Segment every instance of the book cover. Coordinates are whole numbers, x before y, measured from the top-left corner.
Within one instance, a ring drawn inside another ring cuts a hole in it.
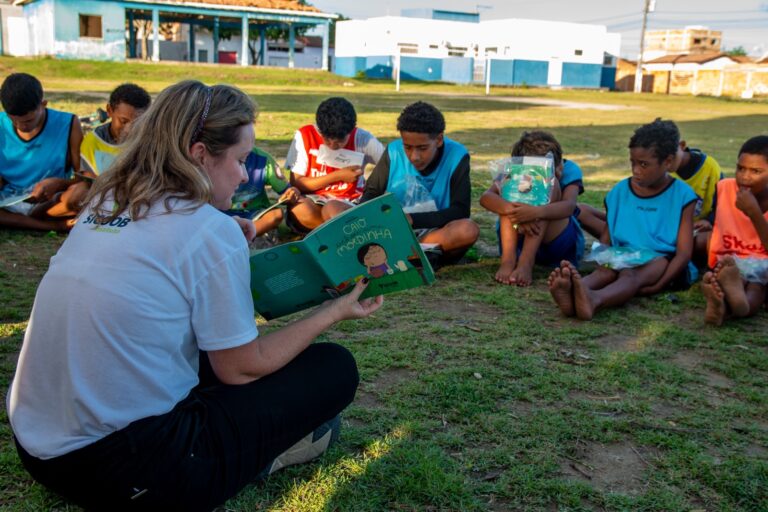
[[[554,172],[552,159],[547,157],[515,157],[508,160],[499,176],[500,194],[503,199],[512,202],[517,202],[537,206],[548,204],[553,184]]]
[[[389,193],[350,209],[322,225],[300,240],[253,252],[250,257],[252,294],[256,310],[266,319],[275,318],[311,307],[349,292],[357,281],[366,277],[371,280],[361,298],[380,295],[428,284],[434,282],[434,273],[395,196]]]

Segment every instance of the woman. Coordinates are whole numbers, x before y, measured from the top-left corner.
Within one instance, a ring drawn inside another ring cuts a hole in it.
[[[223,215],[237,186],[246,180],[243,163],[253,147],[255,106],[245,94],[232,87],[186,81],[165,89],[138,123],[112,169],[93,184],[86,209],[40,283],[8,401],[9,416],[23,464],[37,481],[83,506],[98,509],[157,509],[210,510],[236,493],[261,472],[275,469],[273,459],[336,415],[352,401],[359,380],[354,359],[346,349],[330,343],[310,345],[314,338],[340,320],[367,316],[379,308],[383,299],[358,300],[366,284],[362,282],[349,294],[280,329],[258,337],[249,285],[248,240],[254,237],[253,223]]]

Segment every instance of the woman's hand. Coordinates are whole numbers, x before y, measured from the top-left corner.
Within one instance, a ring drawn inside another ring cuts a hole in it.
[[[360,300],[360,296],[366,288],[369,282],[368,278],[364,278],[357,282],[351,292],[343,296],[325,303],[322,307],[331,317],[334,323],[342,320],[363,318],[368,316],[380,308],[383,303],[383,296],[380,295],[376,297]]]
[[[238,225],[241,229],[248,243],[252,242],[257,235],[257,231],[255,225],[251,220],[243,218],[236,216],[231,217],[236,221]]]

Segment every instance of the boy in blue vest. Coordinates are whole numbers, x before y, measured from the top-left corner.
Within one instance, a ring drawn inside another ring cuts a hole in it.
[[[555,267],[563,260],[567,260],[577,267],[581,259],[584,247],[584,236],[574,216],[577,197],[584,191],[582,172],[577,164],[563,159],[561,146],[552,134],[544,131],[524,132],[512,148],[511,157],[552,155],[557,179],[553,188],[549,205],[536,206],[508,201],[501,197],[498,182],[494,182],[481,197],[480,202],[483,207],[499,215],[498,234],[501,257],[500,266],[494,278],[500,283],[525,287],[531,284],[534,263]]]
[[[397,121],[397,129],[400,133],[400,139],[390,143],[368,179],[360,202],[375,198],[387,192],[393,192],[406,212],[407,216],[421,243],[428,244],[437,244],[442,251],[442,263],[454,261],[460,258],[477,240],[479,233],[478,225],[470,219],[471,194],[470,173],[470,157],[464,146],[444,136],[445,120],[441,112],[430,103],[416,102],[404,108]]]
[[[0,198],[4,201],[0,211],[0,227],[28,229],[65,231],[71,228],[75,216],[87,191],[86,183],[80,181],[76,182],[70,179],[72,171],[79,171],[80,161],[80,146],[83,136],[79,121],[75,115],[47,108],[47,101],[43,99],[43,89],[41,83],[33,76],[23,73],[15,73],[7,76],[0,88],[0,98],[4,111],[0,115]],[[26,201],[13,202],[10,198],[21,198],[30,195]]]
[[[626,247],[655,255],[643,263],[618,270],[601,266],[583,279],[572,263],[565,261],[550,275],[548,283],[551,295],[564,315],[589,320],[602,308],[623,305],[637,294],[646,295],[658,293],[687,271],[693,249],[693,226],[694,212],[698,198],[693,189],[682,181],[671,176],[679,144],[679,133],[673,122],[658,119],[637,129],[629,142],[632,176],[616,184],[605,199],[607,227],[600,236],[600,243],[615,247]]]

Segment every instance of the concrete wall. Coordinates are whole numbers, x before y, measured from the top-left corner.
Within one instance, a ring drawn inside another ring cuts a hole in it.
[[[28,55],[37,56],[54,54],[54,0],[40,0],[40,1],[25,5],[23,11],[27,21],[28,51]]]
[[[126,53],[125,30],[125,9],[118,4],[93,0],[55,0],[55,28],[53,50],[53,54],[60,58],[71,58],[120,61],[125,59]],[[80,37],[80,14],[100,16],[102,24],[102,38],[90,38]]]
[[[401,68],[400,75],[402,80],[435,81],[440,81],[442,78],[442,60],[434,58],[411,57],[401,56]]]
[[[442,60],[442,81],[460,84],[467,84],[473,82],[474,59],[470,58],[462,58],[457,57],[453,58],[447,58]]]

